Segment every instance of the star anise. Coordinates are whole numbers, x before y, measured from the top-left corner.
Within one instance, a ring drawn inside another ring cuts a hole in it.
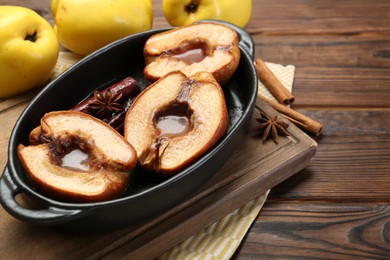
[[[256,118],[255,118],[259,123],[260,124],[256,126],[254,130],[259,132],[259,134],[263,134],[262,139],[264,144],[269,137],[273,138],[274,143],[278,144],[279,139],[279,135],[284,136],[289,136],[289,134],[286,129],[289,125],[283,121],[278,120],[278,116],[274,116],[272,117],[263,112],[260,112],[260,117]]]
[[[104,92],[95,91],[94,94],[95,101],[94,101],[88,105],[93,109],[96,110],[96,116],[102,119],[107,119],[111,117],[113,113],[118,112],[124,110],[124,107],[117,101],[121,99],[122,95],[123,94],[118,94],[114,95],[111,91],[112,90],[108,90]]]

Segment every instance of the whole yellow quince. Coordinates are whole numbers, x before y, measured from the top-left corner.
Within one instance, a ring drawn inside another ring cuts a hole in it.
[[[56,36],[50,24],[42,17],[32,10],[23,7],[15,6],[5,6],[0,6],[0,98],[12,96],[42,85],[50,78],[53,69],[57,62],[59,50],[59,44]]]
[[[66,48],[77,54],[83,55],[87,55],[100,48],[114,41],[129,35],[151,29],[153,20],[153,12],[151,0],[53,0],[51,6],[55,22],[55,27],[60,43]]]
[[[165,18],[172,26],[177,26],[188,25],[202,19],[214,19],[226,21],[243,28],[248,22],[252,13],[252,0],[162,0],[162,5]]]

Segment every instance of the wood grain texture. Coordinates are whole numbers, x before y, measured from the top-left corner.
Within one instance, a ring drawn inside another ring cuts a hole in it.
[[[390,237],[390,185],[390,0],[353,0],[335,1],[313,0],[253,0],[253,17],[245,28],[252,34],[256,48],[256,56],[270,62],[296,65],[296,71],[293,92],[296,99],[292,107],[305,114],[325,123],[323,135],[315,139],[319,145],[315,156],[307,168],[273,188],[266,204],[234,257],[236,259],[389,259]],[[36,227],[24,224],[11,217],[0,208],[1,231],[7,239],[0,240],[0,253],[14,257],[18,251],[22,257],[32,256],[29,252],[39,249],[41,258],[85,258],[89,256],[128,256],[136,246],[129,236],[135,230],[127,229],[105,234],[76,235],[59,232],[53,229]],[[10,132],[16,119],[31,98],[31,93],[10,99],[0,101],[0,118],[4,119],[0,131],[0,169],[6,164],[6,146]],[[16,4],[33,8],[53,24],[53,19],[50,13],[50,0],[34,1],[12,1],[0,0],[0,4]],[[161,10],[161,1],[153,0],[154,10],[154,28],[168,27]],[[182,239],[188,231],[174,234]],[[232,166],[232,171],[242,168],[239,164]],[[139,229],[137,234],[142,234],[146,229]],[[51,251],[38,247],[43,245]]]
[[[375,201],[380,202],[387,201],[390,197],[390,131],[389,110],[367,110],[297,110],[303,113],[326,122],[322,136],[317,139],[319,146],[316,155],[306,169],[274,188],[269,197],[276,199],[288,199],[339,201]]]
[[[390,48],[390,35],[384,36],[343,36],[339,37],[327,36],[267,36],[255,35],[254,39],[256,43],[256,56],[269,61],[282,64],[293,64],[297,67],[293,90],[296,101],[293,106],[319,107],[323,108],[336,106],[351,107],[375,107],[379,108],[390,107],[390,75],[389,71],[390,63],[387,52]]]
[[[17,119],[27,105],[30,99],[28,99],[15,103],[11,101],[12,105],[8,108],[4,108],[3,110],[0,110],[0,115],[2,122],[0,129],[0,169],[3,170],[6,164],[8,155],[8,144],[11,132]]]
[[[271,202],[264,208],[250,232],[236,254],[234,259],[337,259],[389,259],[390,253],[389,241],[390,237],[390,227],[389,223],[390,209],[388,204],[364,203],[332,203],[322,202],[305,203],[301,201],[289,202]]]
[[[266,35],[322,35],[326,34],[341,35],[351,35],[363,33],[390,33],[390,28],[388,12],[390,8],[390,3],[386,0],[351,0],[335,1],[309,0],[280,0],[276,1],[270,0],[255,0],[253,3],[253,15],[250,22],[245,29],[254,34],[260,33]]]
[[[316,139],[319,144],[317,154],[307,168],[272,189],[268,201],[235,258],[287,259],[296,258],[323,259],[390,259],[389,217],[390,129],[389,121],[390,115],[390,61],[389,57],[390,43],[390,1],[257,1],[259,13],[247,27],[253,34],[256,45],[256,56],[278,63],[297,65],[293,91],[297,101],[291,106],[299,111],[325,123],[323,135]]]

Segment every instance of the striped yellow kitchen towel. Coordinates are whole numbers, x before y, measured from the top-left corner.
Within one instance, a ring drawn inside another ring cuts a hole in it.
[[[260,211],[267,198],[268,192],[256,198],[230,214],[224,217],[219,221],[200,231],[200,232],[181,243],[159,257],[160,260],[171,259],[229,259],[234,253],[240,244],[247,231]]]

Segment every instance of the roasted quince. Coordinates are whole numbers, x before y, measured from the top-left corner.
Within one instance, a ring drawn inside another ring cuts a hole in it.
[[[212,73],[220,85],[224,85],[231,77],[235,71],[239,63],[241,53],[238,44],[238,35],[235,30],[225,25],[211,22],[203,22],[177,28],[151,36],[144,45],[144,56],[146,64],[144,71],[145,77],[151,81],[155,81],[169,72],[179,70],[189,76],[202,71],[206,71]]]
[[[134,148],[118,133],[111,127],[99,120],[85,113],[72,111],[58,111],[45,114],[42,118],[40,127],[34,129],[30,137],[32,144],[28,146],[20,144],[18,148],[18,155],[30,179],[37,189],[48,196],[60,200],[72,202],[93,202],[109,200],[120,197],[127,188],[129,173],[136,166],[137,158]]]
[[[136,151],[139,159],[139,165],[145,169],[165,175],[173,175],[191,164],[212,147],[226,133],[228,125],[228,114],[224,94],[221,87],[211,73],[205,72],[200,72],[187,77],[182,71],[175,71],[169,73],[144,90],[134,101],[126,114],[124,130],[125,138],[132,144]]]

